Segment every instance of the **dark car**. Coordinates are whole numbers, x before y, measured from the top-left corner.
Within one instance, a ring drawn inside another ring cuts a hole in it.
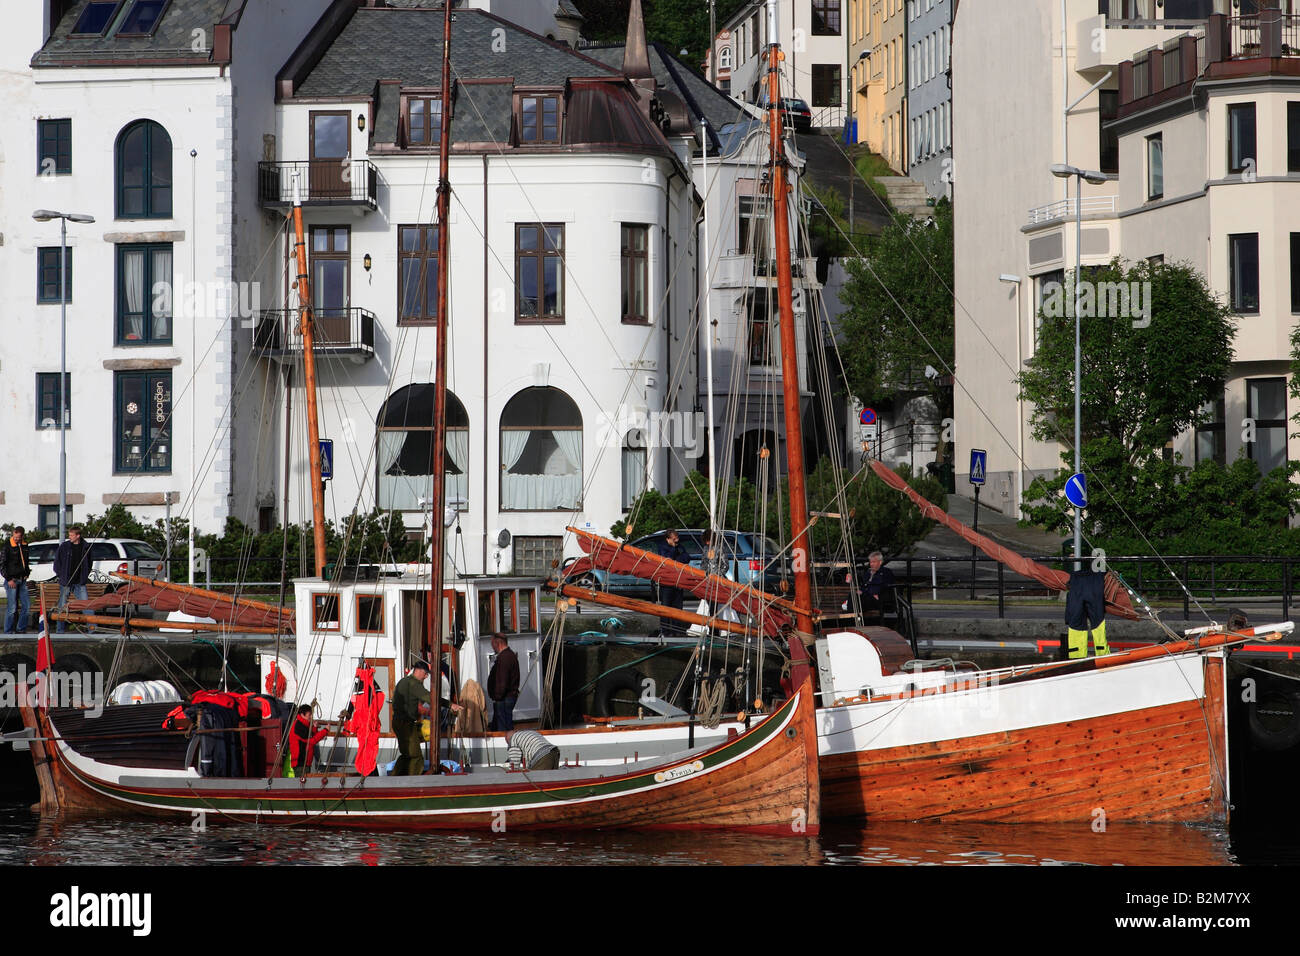
[[[722,531],[720,535],[719,573],[740,583],[781,595],[781,580],[789,578],[787,557],[778,557],[782,549],[774,540],[754,532]],[[612,574],[602,569],[593,569],[578,583],[615,593],[645,598],[654,596],[652,582],[632,575]],[[678,531],[679,544],[689,555],[691,566],[704,567],[703,529],[685,529]],[[660,531],[628,542],[633,547],[657,553],[667,533]]]
[[[797,131],[806,132],[812,128],[812,117],[810,108],[807,102],[799,98],[791,97],[782,97],[781,106],[785,121],[793,126]],[[768,103],[765,96],[758,104],[760,109],[768,110]]]

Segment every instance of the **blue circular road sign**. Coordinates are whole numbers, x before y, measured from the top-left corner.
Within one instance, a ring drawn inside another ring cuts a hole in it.
[[[869,426],[877,424],[877,415],[873,409],[864,407],[860,414],[860,423],[865,426]]]
[[[1067,481],[1065,487],[1065,496],[1072,506],[1083,509],[1087,507],[1087,496],[1085,476],[1081,473],[1074,473]]]

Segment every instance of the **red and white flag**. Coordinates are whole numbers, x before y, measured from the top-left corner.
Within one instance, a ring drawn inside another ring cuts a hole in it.
[[[54,657],[48,617],[45,604],[44,589],[40,587],[40,606],[42,626],[42,630],[38,639],[37,650],[36,668],[38,672],[46,672],[54,663]]]

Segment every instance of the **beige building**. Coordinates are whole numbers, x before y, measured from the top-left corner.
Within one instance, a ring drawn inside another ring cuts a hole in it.
[[[1098,0],[1036,0],[1018,5],[1014,17],[996,0],[962,0],[956,10],[952,30],[953,189],[955,206],[956,386],[953,400],[958,493],[972,493],[964,476],[971,448],[988,450],[988,477],[981,501],[1011,513],[1033,476],[1060,468],[1062,445],[1031,440],[1028,428],[1029,408],[1017,399],[1016,374],[1033,352],[1036,303],[1048,283],[1060,280],[1075,264],[1075,180],[1056,179],[1049,170],[1057,162],[1107,173],[1106,183],[1083,186],[1081,264],[1103,264],[1117,254],[1155,256],[1169,246],[1169,258],[1188,258],[1184,245],[1199,240],[1204,261],[1208,230],[1202,224],[1174,227],[1173,218],[1186,214],[1185,204],[1166,213],[1168,228],[1151,223],[1148,242],[1130,241],[1142,203],[1133,201],[1144,172],[1137,159],[1119,150],[1116,128],[1109,126],[1119,110],[1121,64],[1141,50],[1185,36],[1204,37],[1208,8],[1200,18],[1172,19],[1194,5],[1167,0],[1162,6],[1111,0],[1112,15],[1098,12]],[[1211,272],[1211,281],[1221,289],[1224,278]]]
[[[1143,52],[1119,65],[1118,161],[1126,172],[1118,187],[1117,210],[1122,225],[1120,251],[1129,260],[1157,256],[1190,262],[1229,304],[1237,321],[1234,368],[1220,399],[1207,409],[1212,420],[1175,442],[1188,464],[1212,457],[1228,463],[1244,453],[1266,472],[1300,455],[1300,442],[1288,438],[1292,405],[1288,402],[1289,338],[1300,309],[1300,31],[1300,19],[1266,11],[1258,17],[1210,16],[1204,36],[1186,37]]]
[[[907,167],[907,58],[906,54],[904,0],[850,0],[849,12],[852,106],[856,140],[885,158],[893,170],[904,171]]]

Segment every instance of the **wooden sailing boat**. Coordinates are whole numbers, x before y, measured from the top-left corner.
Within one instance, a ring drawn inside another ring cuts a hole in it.
[[[357,827],[521,829],[540,827],[733,828],[792,835],[816,834],[819,824],[819,794],[810,666],[802,642],[793,641],[793,692],[774,712],[695,747],[674,735],[672,753],[649,747],[643,759],[633,737],[622,738],[622,761],[606,760],[595,767],[576,758],[557,770],[522,771],[473,765],[468,773],[443,774],[435,756],[432,775],[382,778],[361,773],[326,773],[286,779],[279,776],[281,724],[252,714],[237,728],[220,733],[240,735],[238,776],[200,776],[192,765],[192,748],[184,733],[159,731],[162,706],[125,707],[93,722],[80,710],[46,710],[27,701],[21,708],[39,778],[42,810],[114,811],[187,818],[192,815]],[[348,693],[355,668],[373,663],[318,619],[318,596],[338,614],[341,594],[324,580],[324,520],[314,407],[309,397],[309,434],[318,579],[297,582],[299,609],[324,636],[317,657],[335,670],[326,676],[333,694]],[[433,520],[432,572],[428,586],[428,627],[414,634],[387,628],[368,648],[391,663],[422,655],[426,647],[442,651],[444,602],[455,611],[457,590],[444,591],[442,526]],[[448,268],[449,122],[441,123],[439,208],[439,293],[433,461],[443,460]],[[280,628],[284,616],[228,599],[222,601],[170,586],[134,582],[130,592],[210,610],[243,626]],[[309,396],[314,388],[310,303],[300,206],[294,208],[299,293]],[[442,116],[450,118],[450,4],[444,6]],[[368,595],[383,608],[399,610],[410,588],[373,586]],[[433,500],[442,501],[445,476],[435,467]],[[510,606],[517,621],[521,588],[515,586]],[[435,719],[430,753],[440,753]],[[490,590],[500,592],[512,582],[495,579]],[[810,632],[810,616],[800,622]]]

